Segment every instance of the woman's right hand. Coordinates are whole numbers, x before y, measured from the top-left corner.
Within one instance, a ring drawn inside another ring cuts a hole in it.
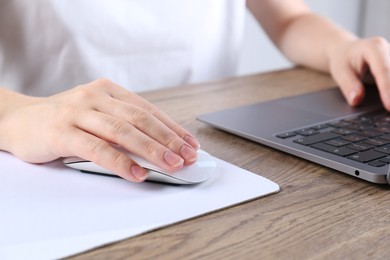
[[[42,163],[51,161],[61,157],[77,156],[95,163],[116,173],[129,181],[138,182],[145,180],[147,172],[123,153],[114,148],[113,144],[118,145],[130,152],[138,155],[160,167],[169,171],[177,170],[196,161],[199,144],[195,138],[186,130],[173,121],[156,107],[137,95],[128,91],[106,79],[100,79],[47,98],[40,98],[24,96],[4,89],[0,89],[0,100],[2,104],[0,108],[0,149],[8,151],[24,161],[35,163]]]

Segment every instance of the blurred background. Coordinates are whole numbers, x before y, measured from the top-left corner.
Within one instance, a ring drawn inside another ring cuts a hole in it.
[[[390,40],[390,0],[306,0],[305,2],[316,12],[335,22],[360,36],[371,36],[378,35],[383,36]],[[239,75],[243,75],[291,67],[291,63],[284,58],[267,38],[263,31],[256,23],[251,14],[247,11],[243,47],[238,71]]]

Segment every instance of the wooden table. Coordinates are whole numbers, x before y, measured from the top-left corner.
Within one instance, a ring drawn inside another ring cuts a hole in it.
[[[230,79],[193,86],[186,86],[145,93],[144,97],[156,105],[189,130],[200,140],[203,149],[217,157],[277,182],[281,187],[280,193],[258,199],[183,222],[74,256],[72,259],[257,259],[390,259],[390,189],[385,185],[375,185],[295,157],[216,129],[196,120],[197,115],[222,109],[318,90],[335,86],[334,82],[326,75],[308,70],[297,68],[293,69]]]

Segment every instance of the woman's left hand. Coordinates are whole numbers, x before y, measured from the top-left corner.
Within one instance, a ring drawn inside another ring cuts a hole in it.
[[[381,37],[375,37],[371,38],[351,40],[340,45],[333,49],[333,51],[329,53],[329,65],[331,74],[340,87],[346,99],[351,106],[358,106],[363,100],[365,95],[365,91],[362,79],[363,77],[369,70],[374,78],[380,94],[381,99],[385,108],[390,112],[390,45],[388,41]]]

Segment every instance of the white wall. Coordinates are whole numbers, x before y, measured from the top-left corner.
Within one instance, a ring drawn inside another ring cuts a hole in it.
[[[375,36],[379,35],[384,37],[390,40],[390,0],[374,0],[376,1],[363,0],[363,11],[364,9],[363,16],[364,23],[362,29],[362,34],[365,36]]]
[[[247,12],[246,22],[243,46],[239,67],[238,74],[241,75],[290,67],[291,63],[284,58],[268,39],[262,30],[257,24],[255,20],[249,12]],[[363,0],[306,0],[307,4],[316,12],[325,16],[348,29],[356,33],[360,33],[361,24],[360,15]],[[386,2],[390,0],[382,0]]]

